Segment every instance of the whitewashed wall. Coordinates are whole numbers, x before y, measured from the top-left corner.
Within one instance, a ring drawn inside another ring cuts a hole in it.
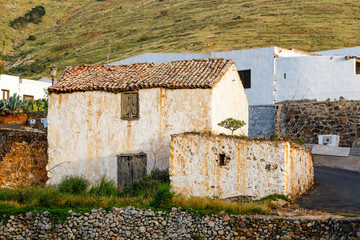
[[[11,90],[10,91],[10,96],[11,96],[15,93],[16,93],[22,97],[24,96],[22,95],[29,95],[34,96],[34,100],[46,97],[45,91],[50,85],[51,87],[51,83],[43,81],[32,80],[26,79],[19,79],[19,76],[14,76],[2,74],[3,75],[0,75],[0,91],[1,89]],[[0,98],[2,98],[2,95],[1,90],[0,93]]]
[[[316,99],[320,101],[329,98],[332,100],[337,99],[341,96],[346,99],[355,100],[360,100],[360,75],[355,74],[355,59],[346,60],[342,57],[312,56],[307,57],[292,57],[276,58],[276,70],[277,82],[276,101],[280,102],[285,100]],[[286,72],[286,79],[283,77]]]
[[[47,97],[45,92],[50,85],[51,87],[51,83],[46,82],[42,81],[30,80],[26,79],[22,79],[22,83],[20,85],[20,96],[27,95],[35,96],[34,97],[34,99],[38,99],[45,98]]]
[[[325,56],[356,56],[360,57],[360,46],[355,47],[348,48],[336,49],[330,50],[315,52],[316,53]]]
[[[224,75],[223,80],[216,84],[212,92],[212,132],[216,134],[223,133],[227,134],[231,134],[231,131],[217,125],[219,123],[227,118],[231,117],[239,120],[243,120],[246,124],[245,126],[238,130],[233,133],[235,134],[248,136],[248,118],[249,120],[248,112],[248,103],[247,98],[235,65],[233,65],[230,70]]]
[[[9,96],[11,96],[15,93],[19,93],[20,91],[19,77],[17,76],[13,76],[1,74],[0,77],[0,100],[3,97],[1,89],[5,89],[10,91],[9,94]]]
[[[224,198],[244,196],[256,199],[275,193],[294,197],[302,193],[311,186],[314,177],[312,155],[306,148],[285,142],[247,140],[229,136],[202,134],[181,134],[177,135],[173,135],[171,143],[170,176],[172,187],[179,193],[185,196],[212,197]],[[225,166],[219,166],[219,154],[225,154],[227,160]]]
[[[97,91],[87,92],[77,92],[66,94],[58,94],[54,93],[50,95],[50,103],[48,115],[48,147],[49,160],[48,169],[52,169],[49,175],[51,183],[58,183],[64,175],[79,175],[84,174],[89,180],[94,181],[104,174],[117,181],[117,154],[130,154],[146,152],[148,160],[148,166],[151,170],[155,166],[161,168],[169,168],[170,149],[169,144],[171,134],[193,131],[200,132],[208,132],[212,130],[212,89],[180,89],[172,90],[157,88],[155,89],[139,89],[140,113],[139,120],[129,121],[121,120],[121,94]],[[226,104],[234,108],[238,101],[233,100]],[[216,113],[223,116],[221,109]],[[234,99],[241,97],[237,93]],[[246,98],[241,100],[246,103]]]

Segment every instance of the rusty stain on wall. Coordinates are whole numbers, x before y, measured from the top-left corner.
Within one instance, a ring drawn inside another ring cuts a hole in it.
[[[283,141],[272,141],[244,139],[234,136],[217,135],[194,133],[186,133],[180,134],[172,135],[171,146],[170,171],[170,175],[172,186],[176,191],[187,197],[190,196],[228,198],[244,196],[256,199],[275,193],[294,197],[306,191],[313,183],[314,176],[312,155],[307,149],[302,146]],[[220,154],[224,154],[226,159],[223,165],[219,164]]]

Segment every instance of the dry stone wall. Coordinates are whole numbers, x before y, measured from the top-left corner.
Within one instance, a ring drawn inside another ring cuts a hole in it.
[[[288,136],[293,139],[299,139],[306,143],[318,143],[318,135],[336,134],[340,136],[340,146],[351,147],[352,143],[358,138],[360,138],[360,101],[340,100],[338,101],[324,101],[320,102],[312,101],[303,101],[283,103],[279,104],[278,113],[277,111],[278,117],[274,127],[276,135]]]
[[[47,181],[47,175],[46,166],[48,161],[47,150],[47,135],[40,131],[34,130],[2,129],[0,127],[0,187],[12,188],[19,186],[24,186]]]
[[[0,238],[5,239],[193,239],[197,238],[208,239],[356,239],[360,238],[360,218],[347,218],[336,216],[314,216],[294,217],[226,215],[228,214],[198,216],[196,213],[174,208],[168,213],[129,207],[127,208],[115,208],[108,212],[101,209],[95,209],[88,213],[81,214],[73,212],[64,223],[53,223],[48,212],[37,214],[31,212],[11,217],[9,221],[0,225]]]

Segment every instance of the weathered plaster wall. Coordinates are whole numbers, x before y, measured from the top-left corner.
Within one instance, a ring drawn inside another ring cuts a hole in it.
[[[287,142],[261,141],[242,139],[237,137],[205,134],[186,133],[172,136],[171,146],[170,169],[170,177],[173,188],[178,192],[186,196],[215,196],[221,198],[226,198],[240,196],[247,196],[257,199],[275,193],[293,196],[301,193],[313,183],[313,165],[311,155],[309,151],[299,146],[292,146]],[[220,154],[225,154],[225,165],[221,167],[219,162]]]
[[[340,136],[340,146],[344,146],[351,147],[353,142],[358,138],[360,138],[360,101],[324,101],[320,102],[312,101],[301,101],[299,102],[289,102],[281,104],[277,111],[279,121],[276,122],[274,127],[276,135],[289,136],[293,139],[299,139],[306,143],[318,143],[318,135],[323,135],[334,134]]]
[[[276,75],[277,79],[276,88],[276,102],[288,100],[316,99],[320,101],[330,98],[331,100],[338,99],[342,96],[346,99],[353,100],[360,100],[360,75],[355,73],[355,60],[353,59],[347,60],[343,57],[313,56],[309,56],[305,57],[292,57],[276,58]]]
[[[235,134],[248,136],[248,104],[247,97],[236,68],[234,64],[230,70],[224,76],[222,81],[218,82],[215,86],[212,91],[212,132],[217,134],[222,133],[231,134],[231,131],[217,125],[219,123],[227,118],[231,117],[240,120],[242,120],[247,124],[233,133]]]
[[[92,181],[96,180],[101,174],[106,174],[115,180],[117,179],[117,154],[129,154],[143,152],[147,153],[149,167],[156,165],[161,168],[168,168],[168,162],[170,134],[188,131],[211,131],[210,117],[211,89],[183,90],[158,89],[139,90],[140,119],[132,121],[121,120],[121,95],[107,92],[77,92],[69,94],[51,94],[50,105],[48,116],[49,161],[48,170],[56,165],[62,164],[52,170],[50,177],[52,183],[57,182],[65,175],[78,175],[83,174]]]
[[[271,137],[273,133],[273,129],[275,121],[275,114],[276,110],[274,105],[260,105],[258,106],[249,106],[249,119],[248,136],[252,138],[254,137],[258,138],[262,138],[264,137],[269,138]]]

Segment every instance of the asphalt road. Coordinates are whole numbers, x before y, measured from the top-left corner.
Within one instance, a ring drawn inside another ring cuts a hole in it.
[[[344,170],[321,167],[315,167],[315,183],[311,189],[294,201],[302,207],[309,209],[326,211],[332,213],[351,213],[360,214],[360,173]]]

